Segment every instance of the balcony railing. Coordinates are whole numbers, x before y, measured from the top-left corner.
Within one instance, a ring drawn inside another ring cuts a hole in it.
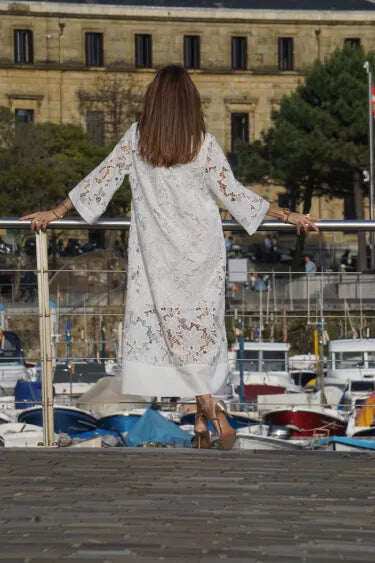
[[[50,224],[46,233],[35,233],[37,292],[39,323],[40,351],[42,391],[43,425],[44,446],[51,446],[54,441],[53,398],[53,371],[55,360],[52,339],[52,324],[50,300],[49,277],[47,233],[54,229],[62,230],[128,230],[130,226],[130,219],[104,219],[91,226],[79,219],[55,220]],[[322,294],[322,287],[326,292],[333,291],[339,299],[358,299],[362,302],[371,300],[372,280],[365,280],[361,277],[363,291],[358,289],[355,284],[361,274],[357,272],[343,278],[344,274],[324,274],[313,278],[302,273],[303,279],[295,280],[291,279],[291,272],[275,273],[266,272],[272,277],[277,274],[280,278],[278,288],[271,284],[267,295],[272,296],[272,300],[261,292],[256,292],[244,301],[243,295],[235,296],[233,310],[242,304],[244,310],[262,308],[262,314],[282,315],[282,311],[277,305],[277,300],[283,299],[288,305],[288,311],[296,311],[298,300],[308,292],[308,315],[314,315],[310,304]],[[351,233],[375,231],[375,221],[321,221],[318,226],[322,232],[342,232]],[[0,228],[10,230],[29,230],[30,221],[23,222],[13,218],[1,218]],[[294,232],[295,226],[275,221],[265,221],[259,229],[263,231]],[[222,223],[224,231],[237,232],[244,231],[237,222],[226,220]],[[78,303],[70,303],[71,306],[80,307]],[[236,306],[236,296],[239,300]]]

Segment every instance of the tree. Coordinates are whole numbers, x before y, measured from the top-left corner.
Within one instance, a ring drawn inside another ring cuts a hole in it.
[[[272,113],[273,127],[263,136],[261,153],[268,159],[268,177],[285,186],[290,196],[292,209],[298,202],[303,202],[303,212],[308,214],[313,196],[325,195],[342,198],[355,194],[357,219],[363,218],[363,198],[365,187],[361,180],[363,171],[368,165],[368,102],[367,77],[363,65],[367,59],[373,68],[375,64],[374,54],[370,53],[366,55],[362,49],[347,46],[342,50],[337,50],[324,62],[316,61],[308,72],[304,84],[299,85],[295,92],[282,98],[279,110]],[[359,234],[359,269],[366,269],[366,244],[364,234]],[[299,237],[296,254],[297,260],[302,254],[304,237]]]
[[[16,133],[7,145],[0,148],[0,204],[3,215],[18,216],[39,208],[45,209],[54,205],[60,200],[65,198],[68,191],[101,162],[112,149],[112,145],[104,147],[97,145],[91,141],[81,128],[70,124],[62,125],[49,123],[35,125],[29,124],[19,124],[16,129]],[[113,216],[124,216],[128,213],[130,206],[130,190],[127,180],[112,201],[107,213]]]
[[[137,119],[140,113],[142,98],[140,95],[139,88],[135,86],[133,75],[122,74],[122,75],[107,73],[98,79],[95,89],[92,91],[81,89],[77,92],[80,103],[80,110],[83,115],[87,110],[103,112],[104,136],[106,140],[112,142],[118,140],[130,124]]]
[[[100,163],[111,150],[112,146],[102,147],[92,142],[81,128],[70,124],[61,125],[52,123],[38,124],[15,124],[13,114],[6,108],[0,108],[0,191],[0,208],[3,216],[20,216],[35,210],[50,208],[66,197],[67,192]],[[129,213],[131,197],[129,184],[127,179],[112,200],[106,214],[110,216],[125,216]],[[25,256],[23,249],[29,233],[25,231],[18,231],[16,238],[17,248],[16,257],[16,266],[20,271],[25,265]],[[57,237],[55,229],[52,233],[53,240]],[[19,285],[19,276],[15,283]]]

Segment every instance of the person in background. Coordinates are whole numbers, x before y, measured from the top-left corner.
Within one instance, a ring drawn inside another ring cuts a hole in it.
[[[264,246],[267,253],[271,252],[272,250],[272,241],[271,237],[267,234],[264,240]]]
[[[225,243],[226,251],[229,252],[232,248],[233,240],[231,236],[229,236],[229,237],[225,239]]]
[[[311,274],[316,273],[317,269],[317,267],[316,265],[312,260],[310,256],[306,256],[305,259],[305,271],[307,274]]]

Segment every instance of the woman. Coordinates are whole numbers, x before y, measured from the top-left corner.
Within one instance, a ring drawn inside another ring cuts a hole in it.
[[[220,392],[228,373],[227,343],[224,318],[225,290],[225,245],[217,201],[221,202],[251,235],[255,232],[266,214],[295,224],[298,231],[312,227],[314,218],[271,206],[268,202],[236,181],[224,154],[214,137],[206,132],[199,94],[188,73],[180,66],[171,65],[160,70],[148,88],[142,118],[129,128],[108,157],[73,189],[63,203],[49,211],[38,211],[21,219],[31,219],[31,230],[45,230],[49,222],[62,217],[74,207],[87,223],[94,223],[102,215],[115,191],[123,182],[125,175],[129,175],[132,193],[127,295],[125,321],[123,376],[123,391],[134,395],[196,397],[197,411],[195,428],[198,447],[210,447],[211,443],[206,422],[212,421],[222,448],[231,448],[236,434],[227,421],[223,405],[211,396]]]

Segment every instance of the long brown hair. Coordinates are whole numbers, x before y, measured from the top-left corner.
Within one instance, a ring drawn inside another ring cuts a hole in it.
[[[169,167],[176,164],[183,164],[191,161],[197,156],[205,133],[205,126],[199,92],[192,81],[188,73],[181,65],[170,65],[159,70],[146,92],[143,114],[139,122],[139,149],[141,157],[153,166],[164,167]]]

